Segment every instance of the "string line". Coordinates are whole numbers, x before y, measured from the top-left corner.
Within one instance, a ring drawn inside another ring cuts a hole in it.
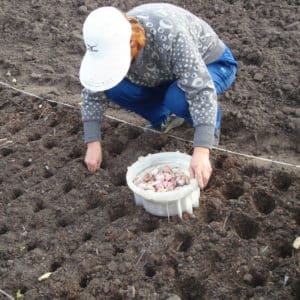
[[[216,147],[211,147],[217,151],[229,153],[235,155],[244,157],[263,161],[281,165],[294,168],[300,168],[300,165],[298,165],[281,161],[275,160],[270,159],[262,157],[259,157],[252,155],[238,152],[225,149],[226,148]],[[4,86],[11,89],[19,92],[26,95],[45,101],[52,103],[60,104],[61,105],[72,108],[79,109],[79,106],[72,105],[67,103],[55,101],[55,100],[39,96],[24,90],[19,89],[8,84],[4,82],[0,81],[0,85]],[[134,127],[144,130],[144,127],[137,125],[121,119],[117,118],[106,113],[105,112],[104,116],[109,119],[123,123],[128,125]],[[189,143],[193,143],[193,141],[182,138],[171,134],[167,134],[168,136],[177,140]],[[146,130],[151,131],[157,133],[157,131],[149,129]]]

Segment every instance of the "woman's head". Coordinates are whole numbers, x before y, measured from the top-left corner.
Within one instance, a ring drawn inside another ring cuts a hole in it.
[[[86,19],[83,25],[83,36],[87,51],[82,61],[80,71],[80,81],[84,87],[94,92],[107,90],[117,85],[126,75],[130,67],[132,56],[131,44],[132,34],[131,24],[124,14],[116,8],[112,7],[101,7],[91,12]],[[138,43],[133,42],[134,48],[139,48]]]
[[[84,40],[87,50],[81,64],[80,73],[80,80],[83,86],[94,92],[107,90],[117,85],[126,75],[130,67],[131,60],[136,58],[140,50],[145,46],[146,38],[144,29],[135,18],[126,15],[116,8],[112,7],[101,7],[91,12],[84,22],[83,29],[83,34]]]

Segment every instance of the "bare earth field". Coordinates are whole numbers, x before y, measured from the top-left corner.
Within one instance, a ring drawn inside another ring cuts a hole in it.
[[[214,172],[208,187],[201,195],[201,206],[194,210],[194,216],[185,215],[183,219],[154,217],[134,205],[133,196],[125,181],[126,168],[140,156],[161,151],[178,151],[192,153],[191,144],[167,136],[148,132],[108,119],[104,123],[104,162],[100,171],[91,176],[83,164],[85,147],[82,141],[82,128],[79,110],[59,104],[46,102],[10,89],[0,84],[0,207],[0,289],[18,299],[139,299],[176,300],[175,295],[184,299],[300,299],[300,254],[292,246],[293,241],[300,233],[299,169],[240,157],[216,151],[211,154]],[[239,62],[239,73],[234,86],[220,98],[220,102],[224,112],[221,146],[227,149],[288,162],[299,165],[300,108],[299,103],[299,8],[296,1],[237,1],[233,0],[193,1],[169,1],[181,5],[210,22],[222,38],[232,49]],[[124,10],[148,1],[104,1],[82,0],[50,1],[42,0],[8,1],[0,0],[0,81],[44,97],[77,106],[80,101],[79,66],[84,49],[81,37],[81,26],[86,15],[97,6],[114,5]],[[144,124],[143,120],[112,105],[109,114],[136,124]],[[184,127],[171,133],[191,141],[193,133],[192,128]],[[37,278],[50,271],[50,277],[42,281]],[[0,300],[8,298],[0,293]]]

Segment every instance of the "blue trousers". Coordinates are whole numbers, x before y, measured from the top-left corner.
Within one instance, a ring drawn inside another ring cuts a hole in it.
[[[176,81],[166,83],[156,87],[144,87],[135,84],[126,79],[124,79],[116,86],[104,92],[113,102],[126,109],[132,111],[140,115],[151,123],[154,127],[158,127],[167,117],[171,113],[183,118],[190,123],[193,124],[189,109],[189,105],[186,99],[185,92],[179,88]],[[227,90],[234,81],[237,69],[237,64],[229,48],[226,48],[222,55],[215,61],[207,65],[207,68],[215,86],[217,94],[220,94]],[[221,118],[221,110],[218,105],[216,128],[220,128]]]

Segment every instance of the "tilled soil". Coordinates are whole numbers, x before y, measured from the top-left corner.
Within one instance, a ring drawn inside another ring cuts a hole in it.
[[[21,293],[25,299],[167,299],[173,294],[185,299],[290,299],[299,297],[299,255],[292,247],[292,242],[300,233],[299,174],[294,171],[222,154],[213,154],[214,174],[208,188],[201,194],[201,206],[194,210],[194,216],[185,215],[182,221],[178,217],[162,218],[149,215],[143,208],[134,206],[133,195],[126,185],[125,178],[127,166],[135,161],[140,156],[161,151],[179,151],[191,153],[191,145],[166,136],[147,132],[119,123],[106,120],[104,126],[104,167],[95,175],[91,175],[84,166],[82,134],[79,111],[51,103],[39,101],[10,90],[2,89],[0,95],[1,123],[1,135],[7,138],[2,141],[0,167],[2,171],[0,178],[0,288],[14,296]],[[43,281],[38,281],[39,276],[51,271],[51,276]]]
[[[104,160],[101,170],[94,175],[88,172],[83,163],[85,147],[82,140],[82,128],[79,110],[48,102],[43,102],[0,85],[0,224],[0,300],[2,290],[17,298],[28,299],[167,299],[176,294],[182,299],[300,299],[299,253],[292,246],[293,241],[300,233],[299,168],[283,168],[271,163],[245,159],[216,151],[211,154],[214,172],[208,187],[200,196],[200,208],[194,209],[194,216],[160,218],[147,214],[143,208],[134,206],[133,195],[126,185],[125,176],[127,167],[142,155],[164,151],[179,151],[191,154],[193,145],[167,136],[151,133],[107,119],[104,123]],[[221,146],[229,149],[299,164],[299,10],[298,1],[289,0],[261,1],[221,0],[172,2],[181,5],[207,20],[232,49],[239,62],[239,72],[234,86],[220,98],[223,114]],[[64,1],[27,0],[23,1],[0,1],[0,81],[48,98],[77,105],[81,99],[78,71],[84,50],[81,34],[82,21],[92,9],[104,5],[114,5],[125,11],[136,5],[150,1],[118,1],[68,0]],[[112,105],[108,113],[138,124],[143,124],[143,120]],[[171,133],[191,141],[194,130],[186,126]],[[42,281],[37,278],[50,271],[50,277]]]
[[[257,0],[249,1],[235,0],[189,1],[170,0],[171,3],[180,5],[200,16],[210,23],[219,35],[232,50],[239,63],[237,79],[233,87],[220,98],[220,103],[223,110],[223,116],[221,145],[229,149],[299,164],[300,126],[299,78],[298,74],[300,59],[299,53],[300,37],[299,0]],[[53,2],[44,0],[2,1],[0,8],[1,47],[0,68],[1,81],[23,88],[41,96],[75,104],[80,103],[80,92],[81,88],[78,77],[80,62],[85,51],[81,33],[83,22],[89,12],[100,6],[112,5],[126,11],[136,5],[150,1],[61,0]],[[132,114],[115,109],[110,114],[135,122],[145,122]],[[194,131],[188,127],[174,132],[179,136],[192,140]]]

